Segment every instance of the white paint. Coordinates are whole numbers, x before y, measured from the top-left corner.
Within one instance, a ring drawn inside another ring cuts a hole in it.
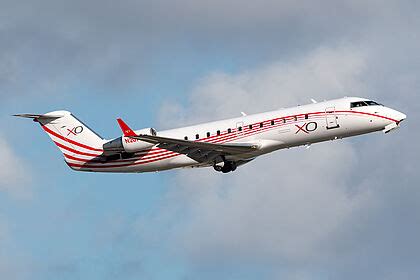
[[[185,127],[157,132],[158,137],[170,138],[166,140],[189,140],[177,142],[170,147],[152,145],[141,140],[124,137],[108,140],[102,139],[69,112],[59,111],[63,117],[50,119],[46,116],[57,115],[57,112],[51,112],[38,119],[65,156],[66,161],[72,169],[80,171],[109,172],[147,172],[164,170],[182,167],[195,167],[214,166],[219,172],[221,167],[226,166],[224,171],[234,171],[236,167],[260,156],[277,150],[337,139],[384,130],[394,129],[399,126],[400,121],[406,118],[404,114],[384,106],[377,105],[365,106],[351,108],[351,102],[369,101],[368,99],[352,97],[338,99],[268,112]],[[103,152],[101,147],[110,141],[114,143],[123,142],[120,151],[116,150]],[[247,147],[253,146],[259,148],[252,150],[248,149],[242,153],[233,153],[228,150],[233,145]],[[134,131],[138,135],[143,135],[151,128]],[[194,143],[210,143],[205,148],[199,147]],[[202,153],[208,155],[208,160],[202,158],[197,159]]]

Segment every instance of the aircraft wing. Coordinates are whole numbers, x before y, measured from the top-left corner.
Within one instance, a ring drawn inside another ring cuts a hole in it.
[[[131,138],[158,145],[157,147],[185,155],[201,163],[211,162],[218,157],[222,156],[243,154],[255,151],[259,148],[257,144],[242,143],[234,144],[218,144],[177,139],[157,136],[149,135],[139,135],[135,136],[128,136]]]

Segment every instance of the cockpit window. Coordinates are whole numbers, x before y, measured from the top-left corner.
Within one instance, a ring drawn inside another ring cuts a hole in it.
[[[365,103],[366,103],[370,106],[375,106],[373,105],[380,106],[382,105],[374,101],[365,101]]]
[[[363,101],[359,101],[357,102],[352,102],[350,107],[353,108],[365,106],[369,106]]]
[[[353,108],[365,106],[382,106],[382,105],[374,101],[356,101],[358,102],[353,102],[350,104],[350,108]]]

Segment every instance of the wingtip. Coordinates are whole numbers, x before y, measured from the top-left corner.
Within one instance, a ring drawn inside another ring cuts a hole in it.
[[[124,136],[137,136],[133,130],[120,118],[117,118],[117,121],[122,131]]]

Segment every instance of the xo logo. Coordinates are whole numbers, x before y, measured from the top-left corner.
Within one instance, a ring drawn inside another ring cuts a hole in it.
[[[70,131],[70,129],[67,129],[68,131],[67,137],[68,136],[71,134],[76,136],[76,135],[81,133],[83,131],[83,127],[81,126],[75,126],[77,127],[73,127]]]
[[[315,131],[317,128],[317,123],[315,122],[310,122],[308,123],[304,123],[304,124],[300,126],[296,124],[294,125],[299,129],[294,133],[297,134],[301,131],[304,133],[309,134],[309,132]]]

